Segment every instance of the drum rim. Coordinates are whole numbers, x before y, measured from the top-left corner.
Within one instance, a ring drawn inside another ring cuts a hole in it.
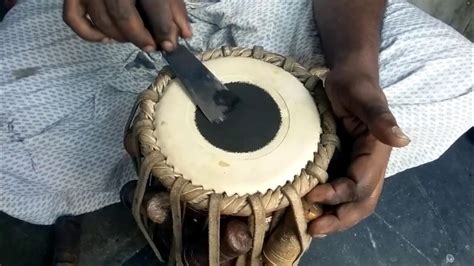
[[[224,47],[203,52],[197,55],[200,60],[206,61],[223,57],[245,57],[257,59],[282,68],[297,78],[311,94],[317,107],[320,117],[322,131],[317,151],[314,155],[314,160],[308,162],[298,175],[296,172],[293,181],[263,193],[257,193],[261,198],[266,214],[286,207],[290,204],[283,191],[288,186],[293,187],[301,198],[319,183],[324,183],[328,180],[327,168],[335,150],[340,141],[336,135],[336,122],[324,90],[322,78],[328,70],[324,68],[316,68],[308,70],[296,62],[293,58],[266,51],[261,47],[255,45],[254,49],[235,47]],[[140,178],[150,178],[145,168],[167,188],[171,190],[178,179],[186,179],[181,174],[174,171],[173,166],[167,164],[166,158],[159,150],[159,141],[154,134],[154,116],[155,106],[159,101],[168,83],[174,78],[169,68],[164,67],[149,88],[138,95],[137,104],[137,113],[133,123],[134,137],[137,141],[141,159],[136,158],[139,166]],[[208,211],[210,195],[217,194],[211,189],[206,189],[198,185],[193,185],[191,181],[186,180],[180,192],[182,201],[187,202],[189,206],[198,210]],[[243,216],[249,216],[253,213],[249,199],[250,195],[227,195],[223,193],[218,193],[222,196],[220,213],[224,215]]]

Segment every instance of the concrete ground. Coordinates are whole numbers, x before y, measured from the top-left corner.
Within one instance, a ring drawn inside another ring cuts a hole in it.
[[[302,260],[301,265],[444,265],[474,265],[474,179],[474,129],[472,129],[462,137],[437,161],[401,173],[388,179],[378,206],[374,214],[351,230],[313,242],[311,247]],[[81,264],[89,266],[100,265],[147,266],[159,265],[137,229],[131,216],[119,203],[83,216],[83,228]],[[0,213],[0,266],[47,265],[50,260],[51,240],[51,227],[27,224]]]

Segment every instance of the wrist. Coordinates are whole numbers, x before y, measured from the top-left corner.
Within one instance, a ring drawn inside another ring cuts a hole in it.
[[[341,53],[334,59],[331,67],[331,71],[338,73],[345,73],[350,75],[354,77],[362,77],[373,81],[378,83],[379,77],[378,56],[377,52],[373,52],[374,51],[370,49],[365,50],[352,51],[347,53]]]

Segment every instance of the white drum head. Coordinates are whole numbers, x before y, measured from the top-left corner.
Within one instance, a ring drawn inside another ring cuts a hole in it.
[[[288,181],[292,181],[306,166],[308,162],[312,161],[317,150],[321,131],[319,114],[313,99],[302,83],[289,73],[278,67],[256,59],[240,57],[225,57],[203,62],[223,83],[242,82],[252,84],[262,89],[269,94],[278,107],[281,119],[281,123],[275,135],[271,141],[257,150],[248,152],[230,152],[212,145],[199,131],[196,121],[196,108],[187,95],[178,80],[172,80],[165,89],[163,96],[156,105],[154,124],[161,152],[167,159],[167,164],[174,168],[174,172],[182,174],[184,178],[191,181],[193,185],[213,190],[217,193],[225,193],[229,196],[235,194],[242,195],[262,192],[282,186]]]

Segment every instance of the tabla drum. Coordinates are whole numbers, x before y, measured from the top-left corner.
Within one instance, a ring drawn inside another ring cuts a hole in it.
[[[188,227],[182,223],[191,210],[206,214],[205,224],[208,246],[208,261],[210,265],[220,265],[222,258],[220,254],[221,232],[220,227],[223,217],[235,217],[248,224],[252,240],[250,251],[238,257],[234,262],[243,265],[296,265],[310,242],[306,226],[311,214],[317,217],[315,206],[309,206],[301,198],[319,183],[325,183],[328,177],[326,170],[338,143],[335,122],[318,73],[309,71],[290,58],[265,51],[260,47],[248,48],[223,47],[196,55],[214,75],[241,99],[223,123],[211,124],[191,101],[182,86],[169,69],[164,68],[150,87],[139,95],[127,127],[132,129],[139,153],[136,160],[139,177],[132,210],[137,223],[159,259],[161,255],[155,244],[153,234],[153,223],[142,209],[145,192],[154,183],[158,183],[164,187],[169,198],[172,236],[172,245],[168,263],[180,265],[188,263],[183,260],[183,229]]]

